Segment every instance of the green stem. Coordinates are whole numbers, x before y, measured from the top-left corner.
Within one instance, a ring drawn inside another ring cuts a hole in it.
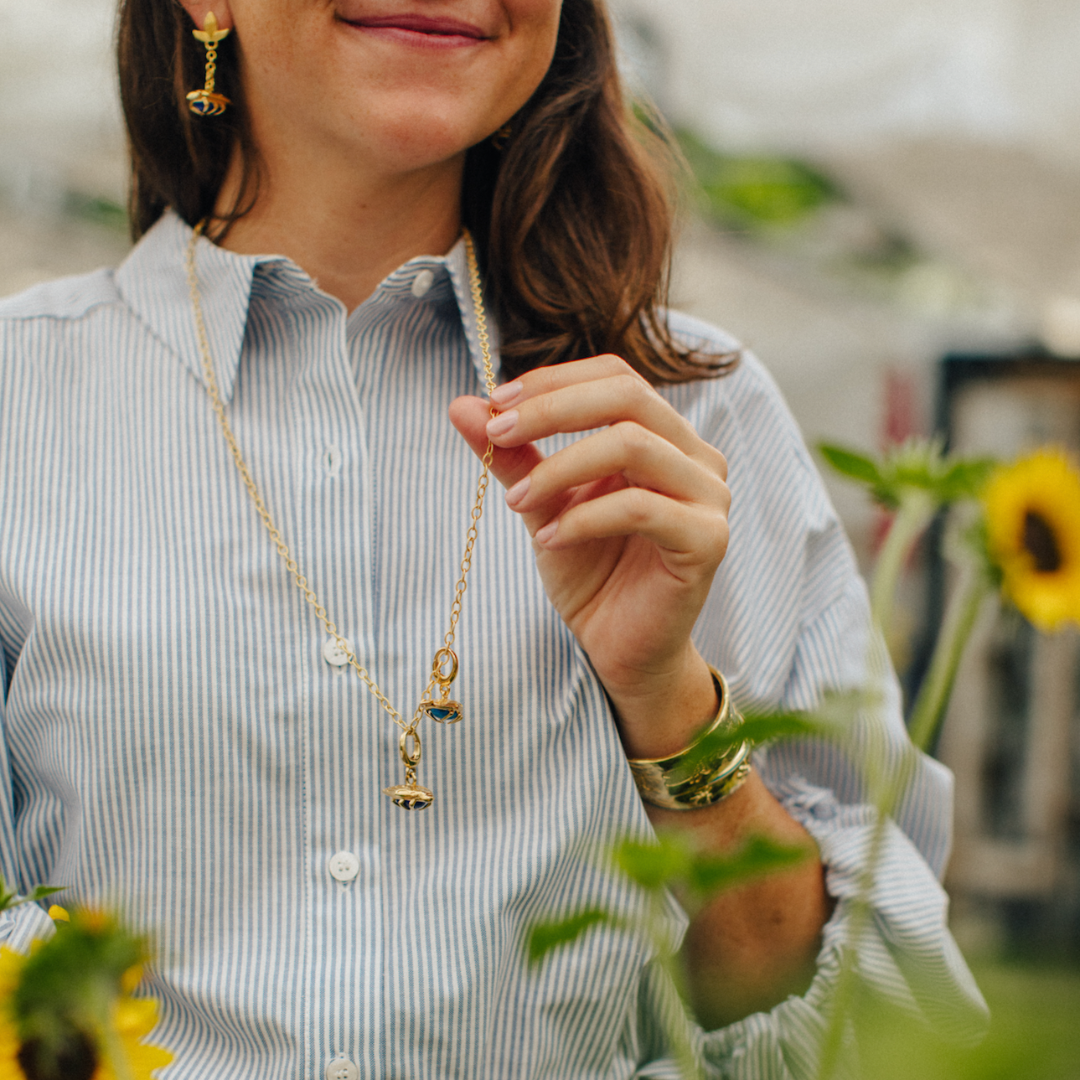
[[[98,1044],[99,1050],[105,1058],[112,1071],[118,1080],[135,1080],[120,1036],[111,1022],[107,1022],[98,1025]]]
[[[946,710],[961,658],[984,600],[991,590],[991,584],[984,567],[968,561],[963,567],[960,581],[950,597],[943,624],[937,639],[930,667],[917,698],[909,726],[910,739],[918,749],[925,750],[933,740]]]
[[[871,594],[872,614],[877,627],[886,635],[891,624],[895,595],[904,564],[914,543],[932,518],[936,504],[930,494],[916,488],[905,492],[879,554],[872,581]]]
[[[684,1080],[700,1080],[700,1073],[684,1017],[681,1010],[689,1000],[685,976],[677,957],[670,949],[663,927],[664,894],[662,890],[650,890],[650,911],[648,921],[650,937],[661,967],[671,980],[676,990],[676,999],[673,1019],[666,1033],[668,1042],[674,1053],[680,1074]]]
[[[871,789],[871,799],[877,812],[865,865],[859,879],[857,896],[852,900],[845,943],[842,949],[841,965],[833,998],[833,1009],[822,1044],[816,1080],[832,1080],[839,1064],[844,1044],[845,1021],[854,1014],[859,983],[858,956],[860,942],[872,919],[871,897],[878,869],[883,855],[889,819],[897,801],[906,787],[916,764],[916,754],[910,749],[891,778],[875,770],[868,775],[868,785]]]

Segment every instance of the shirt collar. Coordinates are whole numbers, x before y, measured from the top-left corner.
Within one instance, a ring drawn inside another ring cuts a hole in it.
[[[205,382],[186,270],[186,255],[193,229],[169,210],[143,237],[117,271],[116,284],[126,303],[204,386]],[[223,403],[231,400],[238,372],[255,276],[260,267],[278,267],[296,282],[304,282],[311,290],[318,287],[300,268],[283,256],[239,255],[220,248],[202,236],[196,244],[195,262],[200,298],[214,371]],[[472,361],[481,385],[485,384],[484,366],[468,277],[468,264],[463,238],[444,256],[419,256],[388,275],[365,304],[378,303],[401,291],[402,283],[414,280],[417,271],[426,267],[436,273],[443,268],[449,276]],[[489,313],[487,322],[494,372],[499,372],[498,329]]]

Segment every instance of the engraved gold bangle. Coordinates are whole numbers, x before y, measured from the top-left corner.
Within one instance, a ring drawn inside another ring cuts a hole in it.
[[[752,742],[746,740],[720,754],[704,759],[688,774],[686,770],[687,760],[702,742],[717,731],[734,732],[742,725],[742,718],[732,703],[726,682],[722,675],[710,665],[709,669],[720,697],[720,707],[715,718],[688,747],[674,755],[658,759],[628,759],[640,796],[651,805],[674,810],[689,810],[711,805],[729,796],[745,782],[751,770]]]

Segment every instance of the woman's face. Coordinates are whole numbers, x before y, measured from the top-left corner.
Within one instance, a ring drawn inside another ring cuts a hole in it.
[[[406,171],[449,159],[496,131],[527,101],[546,73],[554,52],[562,0],[202,0],[185,0],[185,6],[201,27],[206,12],[213,9],[221,25],[232,27],[242,58],[242,73],[256,141],[265,150],[271,141],[280,151],[304,153],[337,150],[380,170]]]

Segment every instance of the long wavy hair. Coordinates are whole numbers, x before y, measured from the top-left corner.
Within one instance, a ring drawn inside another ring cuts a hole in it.
[[[564,0],[554,59],[541,85],[512,121],[505,147],[490,139],[468,150],[462,211],[482,256],[489,300],[500,324],[502,364],[507,374],[602,353],[617,353],[654,384],[683,382],[726,372],[738,356],[705,354],[681,346],[669,332],[665,316],[680,158],[663,125],[653,116],[642,117],[627,103],[618,73],[611,27],[602,0]],[[216,88],[232,100],[231,108],[219,118],[196,117],[187,109],[186,92],[202,84],[204,57],[191,36],[191,21],[177,0],[120,0],[118,44],[120,87],[131,158],[130,223],[136,240],[170,207],[191,225],[212,215],[234,150],[239,147],[244,171],[234,205],[216,220],[223,230],[253,206],[262,179],[260,158],[251,133],[232,35],[220,44]]]

